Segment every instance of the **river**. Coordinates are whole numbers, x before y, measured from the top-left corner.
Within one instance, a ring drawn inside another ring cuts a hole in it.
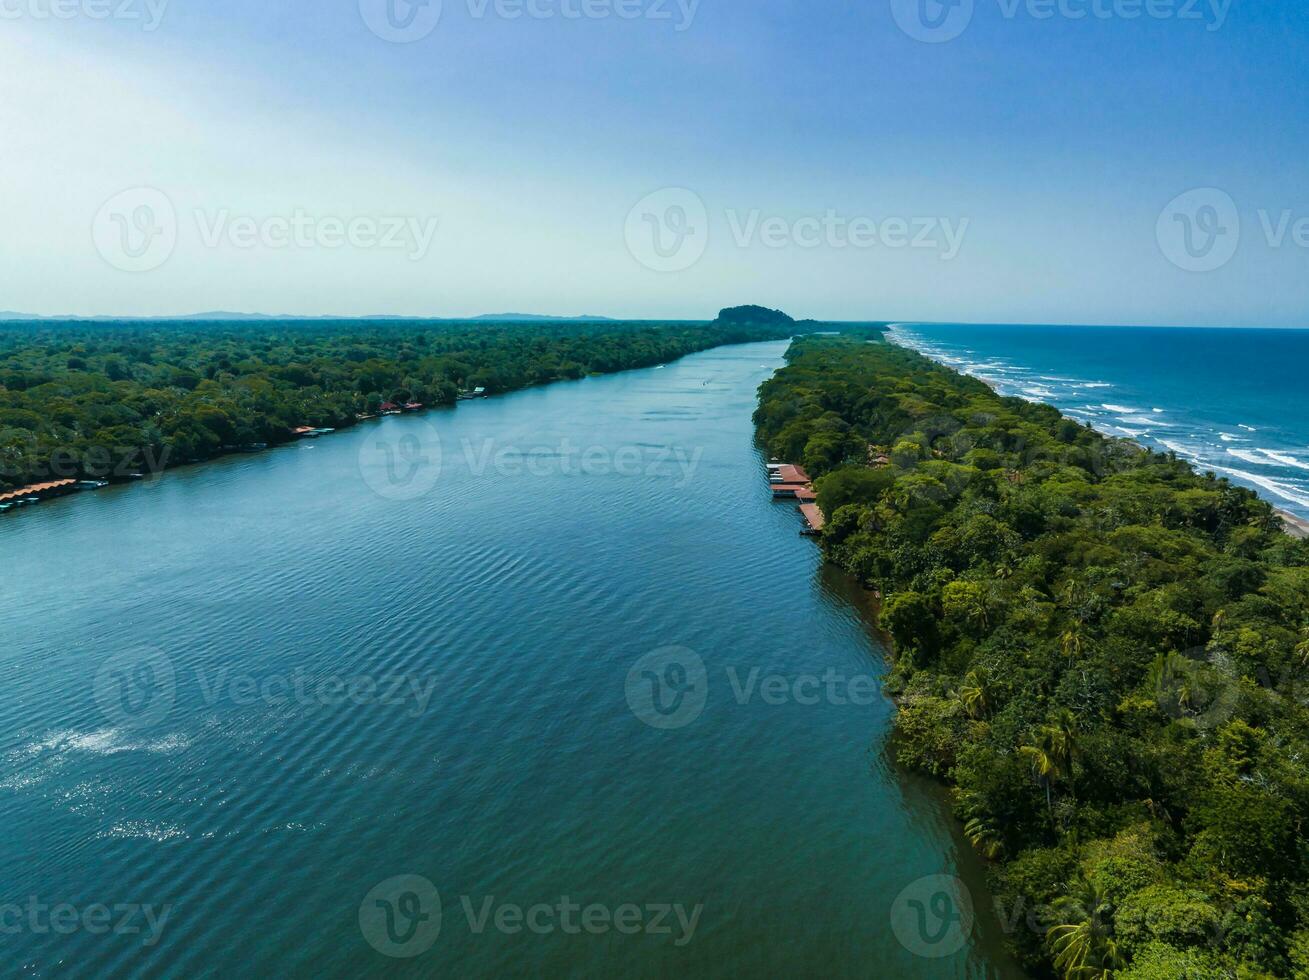
[[[802,537],[795,506],[771,500],[750,420],[757,386],[783,363],[784,342],[714,349],[659,368],[542,387],[439,411],[366,423],[355,430],[30,508],[0,520],[0,943],[8,971],[24,976],[434,975],[1011,977],[977,867],[936,792],[898,775],[884,757],[893,709],[876,688],[885,667],[859,592]]]

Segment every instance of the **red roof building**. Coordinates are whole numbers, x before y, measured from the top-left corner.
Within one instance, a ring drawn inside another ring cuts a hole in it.
[[[816,504],[801,504],[799,508],[806,520],[811,530],[815,532],[821,531],[825,525],[825,518],[821,511]]]
[[[35,496],[42,496],[60,490],[65,490],[73,487],[77,482],[73,479],[62,480],[29,485],[16,490],[0,493],[0,504]]]
[[[782,465],[778,471],[778,482],[785,484],[806,484],[811,482],[811,478],[802,467],[790,465]]]

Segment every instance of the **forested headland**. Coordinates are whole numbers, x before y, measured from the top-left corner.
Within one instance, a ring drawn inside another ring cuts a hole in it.
[[[1309,797],[1309,543],[1286,536],[1273,509],[1251,492],[1123,440],[1109,439],[1045,406],[998,396],[986,385],[870,336],[798,338],[783,370],[761,388],[756,424],[770,452],[815,474],[818,502],[828,520],[821,541],[825,554],[882,595],[880,622],[895,644],[889,687],[899,706],[893,750],[902,764],[948,782],[968,840],[990,863],[994,900],[1018,956],[1036,976],[1141,980],[1309,976],[1309,877],[1303,836]]]
[[[461,393],[481,389],[489,395],[560,380],[651,366],[718,345],[787,338],[795,332],[792,321],[734,310],[713,323],[581,321],[513,323],[408,321],[134,322],[0,323],[0,490],[61,478],[117,478],[130,472],[202,461],[229,452],[289,442],[296,427],[344,429],[389,404],[453,405]]]

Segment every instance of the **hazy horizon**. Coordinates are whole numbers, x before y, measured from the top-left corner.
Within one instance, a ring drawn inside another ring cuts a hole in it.
[[[892,0],[847,9],[795,10],[785,3],[642,0],[471,0],[410,6],[402,0],[365,0],[274,8],[239,0],[218,10],[176,0],[71,0],[63,20],[42,0],[7,5],[0,47],[10,85],[0,115],[6,138],[1,308],[43,315],[161,316],[199,310],[274,310],[289,315],[469,317],[500,309],[624,319],[700,319],[733,302],[753,302],[821,320],[1280,327],[1309,325],[1309,130],[1302,109],[1309,80],[1302,58],[1309,13],[1292,3],[1135,3],[1131,0],[965,0],[935,9]]]

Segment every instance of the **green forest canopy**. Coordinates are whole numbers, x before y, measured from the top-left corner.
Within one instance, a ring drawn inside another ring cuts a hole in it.
[[[407,321],[354,321],[31,323],[0,324],[0,490],[57,478],[113,478],[134,471],[204,460],[243,447],[287,442],[295,426],[345,428],[386,402],[449,405],[461,391],[480,387],[493,394],[549,382],[658,364],[721,344],[787,338],[794,332],[790,319],[760,321],[740,316],[710,324],[590,321],[512,323]]]
[[[756,423],[771,453],[809,468],[828,524],[821,541],[827,555],[884,596],[880,619],[897,650],[889,684],[900,705],[894,745],[900,762],[950,782],[966,836],[992,864],[996,904],[1018,918],[1010,939],[1025,966],[1039,975],[1124,978],[1309,977],[1309,873],[1302,833],[1309,810],[1309,674],[1309,543],[1285,535],[1273,508],[1246,490],[1123,440],[1108,439],[1044,406],[1009,398],[906,349],[850,336],[800,338],[788,354],[788,366],[763,385]]]

